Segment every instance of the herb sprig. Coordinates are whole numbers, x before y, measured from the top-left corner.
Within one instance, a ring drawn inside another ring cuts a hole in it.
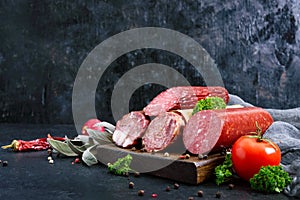
[[[254,177],[250,179],[251,188],[258,191],[270,193],[278,192],[279,193],[289,184],[292,182],[291,178],[287,172],[285,172],[281,166],[263,166],[258,173],[253,176]]]
[[[204,110],[222,109],[226,108],[226,104],[224,100],[222,98],[218,97],[207,97],[204,99],[199,100],[193,109],[192,115],[193,115],[198,112]]]
[[[120,158],[115,162],[113,164],[109,163],[108,164],[108,168],[109,172],[110,172],[117,175],[125,175],[129,173],[130,171],[134,171],[130,168],[131,160],[132,162],[132,157],[129,153],[127,156]]]
[[[224,162],[220,165],[218,165],[215,169],[216,180],[215,180],[217,185],[219,185],[227,181],[231,178],[233,174],[232,167],[232,162],[231,158],[232,156],[230,152],[227,152],[225,158]]]

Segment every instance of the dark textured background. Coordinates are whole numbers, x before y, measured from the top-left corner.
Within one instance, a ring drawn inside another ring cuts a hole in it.
[[[230,93],[238,95],[252,104],[268,108],[288,108],[299,107],[300,63],[300,33],[299,29],[300,15],[300,6],[298,0],[255,0],[249,1],[223,0],[173,1],[169,0],[143,1],[134,0],[130,1],[94,1],[34,0],[15,1],[3,0],[0,5],[0,122],[50,123],[73,123],[71,105],[72,87],[78,69],[89,52],[102,41],[120,32],[133,28],[151,26],[169,28],[186,34],[200,43],[210,54],[217,64],[226,87]],[[155,62],[165,64],[173,67],[181,73],[194,85],[204,84],[200,76],[185,60],[173,54],[152,49],[140,49],[122,56],[110,65],[109,69],[99,83],[96,97],[97,113],[101,119],[113,122],[109,100],[114,85],[117,81],[127,70],[144,63]],[[140,109],[155,95],[164,88],[157,85],[146,85],[136,91],[130,102],[130,109]]]

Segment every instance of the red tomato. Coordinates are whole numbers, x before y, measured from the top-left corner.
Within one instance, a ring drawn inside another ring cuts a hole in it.
[[[232,148],[232,158],[233,166],[236,172],[239,176],[245,180],[249,181],[255,174],[259,172],[261,166],[276,166],[280,164],[281,158],[281,152],[279,147],[274,143],[270,141],[272,144],[264,140],[258,142],[258,138],[254,138],[250,136],[242,136],[235,142]]]
[[[82,130],[82,135],[88,135],[87,130],[86,131],[87,127],[89,129],[97,130],[103,132],[105,131],[104,127],[100,126],[97,126],[95,125],[101,122],[99,119],[90,119],[83,125]]]

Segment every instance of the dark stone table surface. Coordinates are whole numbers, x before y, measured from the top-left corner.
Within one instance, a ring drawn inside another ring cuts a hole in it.
[[[282,200],[291,199],[283,194],[264,194],[258,193],[252,190],[247,183],[237,180],[234,183],[235,186],[233,190],[229,190],[227,184],[218,187],[212,180],[199,185],[188,185],[180,183],[180,186],[178,190],[173,189],[174,181],[159,178],[143,174],[139,177],[130,176],[124,177],[109,174],[105,165],[96,165],[89,167],[82,164],[72,164],[75,158],[65,157],[54,157],[54,164],[49,164],[47,159],[48,155],[46,151],[34,152],[27,152],[19,153],[8,150],[0,149],[0,160],[9,162],[7,167],[0,166],[0,199],[31,199],[47,200],[90,199],[155,199],[150,196],[154,193],[158,194],[156,199],[187,199],[192,196],[195,199],[216,199],[215,195],[219,190],[221,193],[221,199],[260,199]],[[55,136],[62,136],[66,135],[71,138],[77,135],[75,128],[71,125],[46,125],[0,124],[0,146],[8,144],[14,139],[18,139],[29,140],[37,138],[44,137],[49,133]],[[204,194],[203,198],[197,197],[197,190],[202,190]],[[137,193],[141,189],[145,191],[145,196],[138,196]],[[135,185],[133,189],[129,189],[128,185],[131,180]],[[171,187],[171,191],[166,193],[165,189],[168,185]]]

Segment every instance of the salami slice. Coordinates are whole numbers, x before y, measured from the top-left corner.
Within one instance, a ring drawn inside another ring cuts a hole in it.
[[[133,111],[128,114],[123,116],[116,124],[116,128],[113,134],[113,140],[116,144],[117,145],[125,148],[127,147],[131,147],[135,145],[139,139],[141,139],[147,128],[150,121],[151,120],[147,119],[143,113],[139,111]]]
[[[240,136],[248,134],[256,131],[256,121],[264,133],[268,127],[272,124],[273,120],[270,114],[265,110],[261,108],[255,107],[245,107],[243,108],[230,108],[219,110],[207,110],[201,111],[192,116],[189,120],[183,131],[183,141],[185,146],[187,150],[194,154],[206,154],[211,151],[215,151],[220,150],[222,146],[226,147],[230,147]]]
[[[147,129],[143,138],[143,142],[145,150],[149,152],[155,151],[159,151],[165,149],[174,139],[180,132],[185,123],[184,119],[180,113],[172,112],[164,112],[166,113],[162,113],[153,119],[150,123]]]
[[[183,86],[177,87],[170,88],[164,91],[158,95],[143,109],[146,115],[151,116],[156,116],[163,112],[167,112],[167,111],[179,109],[189,109],[193,108],[198,101],[207,97],[208,96],[216,96],[224,99],[226,103],[229,101],[229,97],[228,92],[225,88],[221,87],[211,87],[191,86]]]

